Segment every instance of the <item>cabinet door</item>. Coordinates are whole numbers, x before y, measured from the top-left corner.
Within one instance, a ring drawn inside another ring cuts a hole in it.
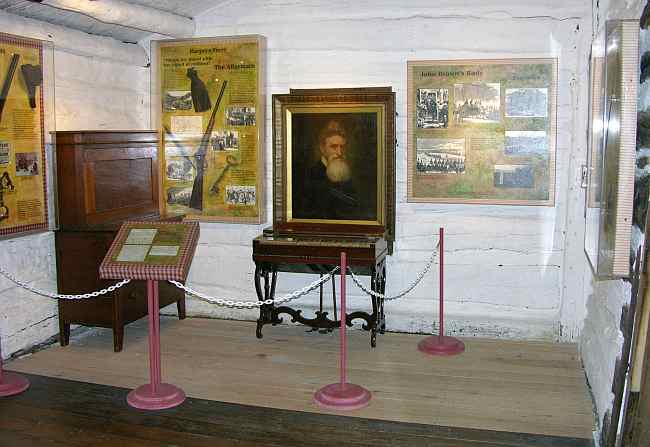
[[[99,266],[109,248],[114,236],[114,232],[71,232],[57,231],[55,235],[57,266],[58,288],[59,293],[74,294],[86,293],[102,289],[113,282],[99,279]],[[60,316],[64,322],[111,327],[112,323],[113,308],[113,294],[109,294],[95,298],[80,300],[59,300],[59,308]]]
[[[89,149],[84,151],[83,160],[83,185],[85,201],[84,205],[85,209],[86,223],[90,225],[108,221],[113,221],[140,215],[158,213],[158,178],[157,149],[155,145],[146,147],[121,147]]]

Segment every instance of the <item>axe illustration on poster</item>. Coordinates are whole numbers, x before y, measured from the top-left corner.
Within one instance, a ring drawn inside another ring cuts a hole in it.
[[[25,65],[21,65],[21,71],[25,85],[27,89],[29,102],[31,108],[34,109],[36,108],[36,88],[42,84],[43,80],[43,75],[42,70],[40,65],[23,64]]]

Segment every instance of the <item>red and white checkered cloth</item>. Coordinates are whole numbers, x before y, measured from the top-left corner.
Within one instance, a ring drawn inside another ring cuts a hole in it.
[[[187,276],[199,238],[199,222],[164,222],[126,221],[122,225],[109,250],[101,264],[99,270],[100,278],[105,279],[161,280],[173,280],[184,282]],[[132,262],[126,262],[114,260],[122,247],[129,233],[134,227],[159,228],[167,225],[186,226],[187,230],[182,241],[181,241],[176,263],[171,265],[161,265]]]

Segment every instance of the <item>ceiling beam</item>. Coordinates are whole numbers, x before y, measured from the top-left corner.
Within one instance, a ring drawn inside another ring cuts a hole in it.
[[[82,14],[104,23],[118,25],[175,38],[192,37],[195,31],[195,23],[191,18],[141,5],[130,3],[120,0],[41,0],[35,2],[55,8]]]
[[[143,47],[135,44],[127,44],[108,37],[94,36],[76,30],[31,19],[0,11],[0,29],[10,33],[53,42],[56,50],[94,58],[100,58],[124,64],[144,67],[148,66],[149,61]]]

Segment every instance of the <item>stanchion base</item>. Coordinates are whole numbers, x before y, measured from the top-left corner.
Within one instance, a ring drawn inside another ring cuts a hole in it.
[[[14,373],[3,371],[2,376],[2,382],[0,382],[0,397],[12,396],[23,392],[30,386],[30,382],[24,377],[20,375]]]
[[[426,354],[433,355],[448,356],[460,354],[465,351],[465,346],[463,342],[454,337],[445,336],[441,337],[437,336],[430,336],[418,343],[418,350]]]
[[[371,392],[359,385],[347,383],[343,384],[339,383],[334,383],[325,386],[318,390],[314,395],[314,399],[317,404],[324,408],[336,410],[354,410],[362,408],[368,405],[371,399]]]
[[[157,392],[153,394],[151,384],[145,384],[131,391],[127,396],[127,401],[129,405],[135,408],[146,410],[158,410],[176,407],[185,401],[185,394],[183,390],[171,384],[163,383],[158,386]]]

